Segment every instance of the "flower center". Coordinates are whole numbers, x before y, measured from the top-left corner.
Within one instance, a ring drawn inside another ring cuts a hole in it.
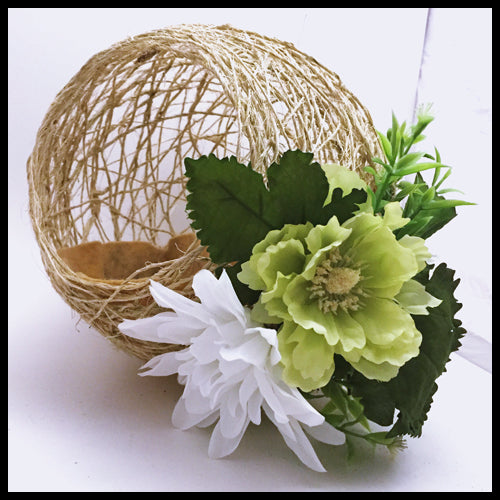
[[[348,294],[359,281],[360,279],[360,273],[359,269],[353,269],[349,267],[338,267],[333,269],[327,274],[324,286],[328,293],[341,295]]]
[[[331,312],[335,313],[339,307],[345,311],[352,310],[356,310],[360,307],[359,300],[360,296],[366,295],[359,285],[362,279],[360,268],[352,263],[351,259],[346,256],[342,256],[338,248],[335,248],[328,253],[323,261],[317,266],[315,274],[309,287],[311,293],[310,298],[317,301],[319,307],[323,313]]]

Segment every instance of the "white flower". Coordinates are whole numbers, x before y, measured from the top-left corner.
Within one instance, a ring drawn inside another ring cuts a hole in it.
[[[225,271],[218,280],[207,270],[201,270],[193,278],[193,289],[202,303],[193,301],[151,280],[150,292],[158,304],[175,312],[163,312],[151,318],[124,321],[118,328],[127,335],[142,340],[187,345],[185,349],[156,356],[141,368],[148,369],[140,375],[165,376],[178,373],[179,382],[186,387],[175,408],[172,417],[173,425],[184,430],[194,426],[204,427],[217,422],[210,439],[209,456],[217,459],[235,451],[250,422],[259,425],[261,421],[261,408],[280,432],[286,443],[306,465],[317,471],[325,471],[303,430],[317,439],[330,444],[342,444],[346,436],[327,423],[322,415],[308,403],[296,387],[290,387],[281,378],[280,356],[276,331],[259,325],[250,319],[250,310],[242,306]]]

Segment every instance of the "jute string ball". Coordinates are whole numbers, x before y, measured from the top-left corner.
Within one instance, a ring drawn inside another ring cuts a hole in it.
[[[193,299],[192,276],[201,268],[215,269],[208,255],[192,232],[185,211],[186,199],[184,158],[212,154],[220,158],[233,155],[264,175],[267,167],[289,149],[313,152],[315,161],[340,163],[359,173],[368,182],[372,182],[364,167],[372,164],[371,157],[383,155],[369,113],[345,86],[337,75],[291,44],[230,26],[179,25],[129,38],[93,56],[57,95],[38,130],[35,146],[27,164],[31,218],[44,266],[55,289],[82,319],[118,347],[143,360],[179,347],[134,340],[122,334],[116,326],[124,319],[137,319],[161,312],[149,293],[149,280],[155,280]]]

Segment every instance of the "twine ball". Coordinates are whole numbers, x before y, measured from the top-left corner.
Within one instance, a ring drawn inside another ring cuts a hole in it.
[[[116,328],[123,319],[137,319],[157,314],[161,310],[149,295],[150,278],[193,299],[192,274],[203,268],[214,269],[208,255],[190,229],[185,210],[186,200],[184,158],[212,154],[220,158],[232,155],[262,173],[289,148],[312,152],[316,162],[337,162],[359,173],[368,183],[372,180],[363,170],[373,157],[383,155],[368,111],[342,83],[338,76],[291,44],[230,26],[178,25],[128,38],[93,56],[57,95],[38,130],[35,146],[27,162],[30,214],[44,267],[55,289],[81,318],[119,348],[143,360],[179,347],[130,339]]]

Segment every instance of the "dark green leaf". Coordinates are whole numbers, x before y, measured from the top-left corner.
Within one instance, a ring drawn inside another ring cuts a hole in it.
[[[329,183],[323,170],[318,163],[312,162],[313,154],[296,150],[284,152],[278,163],[274,163],[267,169],[267,174],[269,190],[269,197],[273,212],[277,216],[275,228],[280,228],[285,224],[301,224],[309,221],[316,225],[318,220],[322,220],[323,206],[329,190]]]
[[[207,247],[213,262],[222,263],[245,260],[250,256],[252,247],[280,223],[280,216],[269,201],[269,194],[263,182],[262,176],[247,166],[241,165],[235,157],[219,159],[212,154],[195,159],[185,158],[186,176],[190,178],[186,186],[190,193],[187,197],[187,209],[201,243]]]
[[[361,189],[353,189],[348,195],[344,196],[341,188],[335,188],[332,193],[332,198],[330,203],[324,207],[316,221],[310,221],[314,224],[326,224],[335,215],[341,224],[353,216],[353,213],[359,209],[359,205],[367,201],[367,192]]]

